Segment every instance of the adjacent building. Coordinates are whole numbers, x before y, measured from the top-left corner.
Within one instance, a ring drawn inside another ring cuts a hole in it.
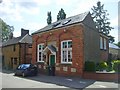
[[[84,62],[86,61],[90,61],[99,62],[102,60],[106,60],[108,59],[109,47],[108,42],[108,38],[104,35],[98,32],[98,31],[96,28],[93,20],[90,13],[88,12],[86,12],[81,14],[67,18],[66,19],[55,22],[37,31],[32,34],[33,43],[32,46],[33,46],[32,51],[32,63],[37,64],[38,64],[41,74],[43,71],[43,73],[47,72],[48,74],[48,66],[54,67],[55,68],[54,73],[57,75],[79,76],[82,76],[84,69]]]
[[[15,69],[19,64],[24,63],[31,63],[32,57],[32,38],[29,34],[29,30],[21,29],[21,36],[17,37],[14,37],[10,39],[2,44],[2,58],[3,68],[10,69]]]
[[[120,60],[120,48],[114,44],[109,43],[109,56],[111,60]]]

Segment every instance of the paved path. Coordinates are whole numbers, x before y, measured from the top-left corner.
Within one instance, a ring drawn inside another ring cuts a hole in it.
[[[21,77],[14,76],[12,72],[8,71],[6,73],[6,70],[3,74],[2,72],[2,87],[5,88],[73,88],[78,89],[89,88],[118,88],[118,84],[114,82],[106,82],[91,80],[72,77],[73,78],[69,77],[65,77],[53,76],[41,75],[41,74],[37,76],[23,78]],[[83,89],[85,90],[87,89]]]

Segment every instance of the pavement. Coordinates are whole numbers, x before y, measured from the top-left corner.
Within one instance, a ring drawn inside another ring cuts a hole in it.
[[[90,80],[78,78],[72,77],[67,77],[53,76],[49,76],[40,74],[36,77],[27,77],[27,79],[29,79],[34,80],[39,82],[50,83],[58,85],[67,87],[72,88],[82,88],[82,89],[94,83],[96,81],[94,80]]]
[[[93,88],[118,88],[118,83],[114,82],[100,81],[93,80],[87,79],[83,79],[79,77],[67,77],[53,76],[49,76],[40,74],[36,77],[27,77],[28,79],[35,80],[41,82],[50,83],[59,85],[71,88],[78,89]]]
[[[63,86],[74,89],[81,89],[88,90],[86,89],[90,90],[87,88],[109,88],[107,89],[113,88],[114,89],[115,87],[115,90],[119,90],[118,87],[118,83],[116,82],[111,82],[103,81],[99,81],[87,79],[83,79],[79,77],[67,77],[55,76],[51,76],[40,74],[36,75],[38,76],[29,77],[25,77],[25,79],[34,81],[46,83],[51,84],[53,84],[63,87]],[[9,71],[3,70],[4,73],[11,73],[13,72]],[[22,78],[21,76],[20,78]]]

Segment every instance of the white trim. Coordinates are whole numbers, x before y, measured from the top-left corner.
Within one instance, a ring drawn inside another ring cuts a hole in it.
[[[37,62],[45,62],[43,60],[43,54],[44,56],[43,51],[42,49],[41,52],[39,49],[39,45],[44,45],[44,43],[40,43],[42,44],[38,44],[37,47]],[[39,52],[40,52],[42,53],[41,60],[42,61],[39,61]]]
[[[53,54],[49,54],[49,66],[50,64],[51,55],[54,55],[55,57],[55,64],[56,62],[56,53],[55,55]]]
[[[68,42],[73,40],[63,40],[65,41],[61,41],[61,63],[64,64],[72,64],[72,62],[68,62],[68,51],[71,50],[72,52],[72,48],[68,48]],[[67,51],[67,61],[65,62],[63,62],[63,50]],[[63,48],[63,42],[67,42],[67,48]]]
[[[46,61],[45,61],[46,63],[48,59],[48,55],[46,53]]]
[[[43,53],[46,49],[50,50],[50,52],[54,54],[55,56],[56,52],[52,52],[51,49],[48,48],[50,47],[46,47],[43,51]],[[56,48],[55,45],[54,47]]]

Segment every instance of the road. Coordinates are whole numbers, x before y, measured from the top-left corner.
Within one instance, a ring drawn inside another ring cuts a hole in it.
[[[53,84],[41,82],[36,81],[24,78],[15,76],[14,75],[13,73],[8,73],[10,74],[3,73],[2,76],[2,88],[66,88],[68,87],[60,86]],[[37,78],[39,77],[37,76],[36,76]]]
[[[118,83],[112,82],[105,82],[92,80],[78,79],[73,78],[69,79],[71,78],[61,77],[56,77],[58,76],[53,77],[42,75],[40,75],[32,77],[25,78],[16,76],[13,76],[15,75],[11,72],[7,72],[9,71],[2,73],[0,71],[0,75],[2,75],[2,78],[0,78],[2,80],[2,84],[1,83],[0,86],[1,84],[3,89],[4,88],[65,88],[63,89],[68,88],[86,88],[83,90],[87,90],[88,87],[89,88],[118,88]],[[119,89],[114,89],[117,90]],[[108,89],[110,90],[112,89]],[[91,89],[88,89],[89,90]]]

